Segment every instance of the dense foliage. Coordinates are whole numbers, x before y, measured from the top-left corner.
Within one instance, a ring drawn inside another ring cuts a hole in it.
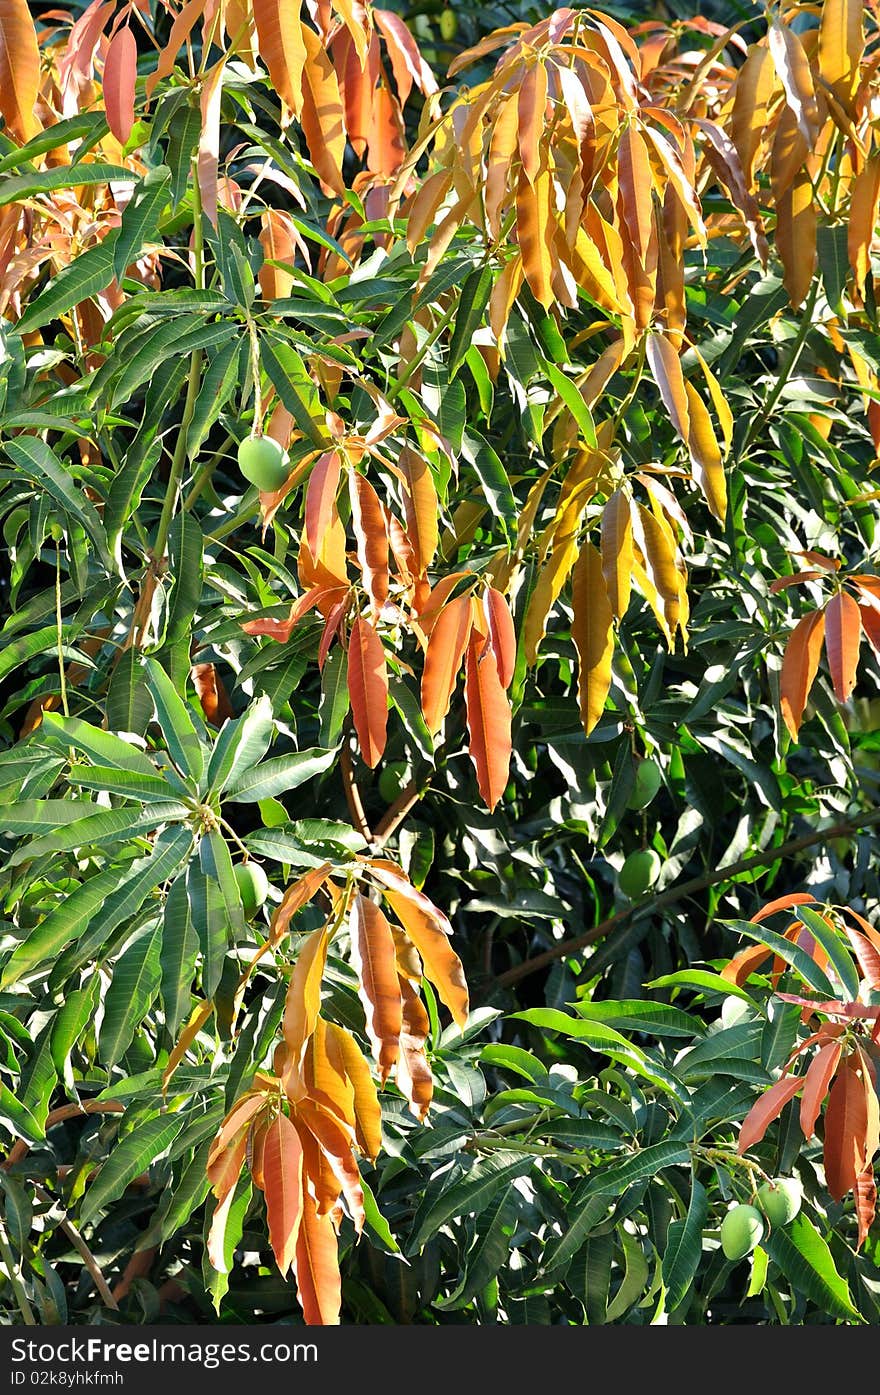
[[[880,1240],[874,1223],[880,1045],[880,899],[872,828],[880,822],[880,579],[874,565],[880,413],[876,231],[880,201],[880,45],[874,5],[860,0],[646,12],[425,3],[385,10],[351,0],[97,0],[71,13],[0,0],[0,512],[7,565],[0,581],[0,1299],[4,1322],[711,1323],[876,1323],[880,1317]]]

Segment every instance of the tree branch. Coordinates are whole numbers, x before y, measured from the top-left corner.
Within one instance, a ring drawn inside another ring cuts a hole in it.
[[[350,729],[346,725],[340,757],[340,768],[346,801],[355,827],[369,845],[374,842],[374,836],[369,825],[354,775],[351,752],[348,738]]]
[[[563,940],[549,949],[510,968],[495,979],[495,987],[507,987],[565,957],[587,947],[630,921],[651,914],[684,898],[749,870],[769,867],[774,863],[808,848],[880,823],[880,808],[797,838],[669,888],[650,899],[618,912],[583,934]]]

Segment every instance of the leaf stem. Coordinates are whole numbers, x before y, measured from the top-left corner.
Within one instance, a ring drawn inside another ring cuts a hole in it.
[[[24,1323],[30,1326],[38,1326],[37,1322],[23,1285],[19,1269],[8,1240],[4,1222],[0,1220],[0,1253]]]

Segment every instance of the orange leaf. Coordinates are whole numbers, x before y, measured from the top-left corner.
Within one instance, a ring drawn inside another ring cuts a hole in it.
[[[146,97],[150,99],[158,83],[172,73],[181,48],[205,10],[205,0],[188,0],[172,24],[167,42],[160,52],[156,69],[147,76],[145,86]]]
[[[776,899],[765,905],[749,919],[753,923],[759,923],[778,911],[786,910],[798,905],[815,904],[815,897],[808,893],[792,893]]]
[[[821,12],[818,43],[819,73],[845,107],[849,108],[859,76],[859,67],[864,46],[863,29],[864,0],[824,0]]]
[[[378,617],[388,596],[389,582],[388,568],[389,548],[385,517],[376,491],[366,477],[353,471],[349,476],[349,489],[352,511],[352,523],[356,539],[358,559],[361,566],[364,586],[370,596],[373,615]]]
[[[511,752],[511,712],[509,700],[499,678],[497,666],[485,640],[473,632],[466,653],[465,696],[470,754],[476,771],[479,790],[490,811],[494,809],[502,795],[508,781]]]
[[[618,150],[618,174],[622,214],[629,236],[640,262],[644,265],[651,236],[653,215],[652,202],[653,181],[649,157],[641,131],[634,124],[627,124],[622,128]]]
[[[433,560],[438,544],[438,500],[430,468],[422,456],[408,446],[404,446],[398,458],[398,466],[403,476],[405,485],[403,500],[408,533],[413,551],[414,563],[418,576],[423,576]]]
[[[260,215],[261,230],[258,238],[264,254],[264,261],[258,272],[259,285],[264,298],[270,301],[290,296],[293,284],[293,272],[280,266],[271,266],[271,261],[293,267],[297,251],[302,247],[302,240],[288,213],[268,207]]]
[[[728,981],[740,986],[746,982],[750,975],[754,972],[770,957],[771,951],[760,945],[754,945],[744,950],[739,953],[725,965],[721,972],[721,976]]]
[[[504,595],[493,587],[489,587],[484,594],[483,603],[491,650],[495,658],[500,681],[505,688],[509,688],[514,676],[517,645],[513,620],[508,603]]]
[[[873,1165],[869,1165],[857,1178],[854,1188],[854,1195],[858,1225],[858,1234],[857,1251],[861,1248],[875,1219],[877,1192]]]
[[[402,1019],[394,943],[388,923],[380,908],[367,897],[357,895],[352,909],[351,922],[351,961],[359,980],[359,995],[365,1011],[367,1031],[382,1081],[386,1079],[397,1058]]]
[[[352,1086],[356,1137],[361,1150],[369,1159],[375,1159],[381,1149],[381,1109],[376,1089],[370,1071],[369,1064],[351,1033],[334,1023],[328,1022],[326,1026],[328,1053],[338,1058]],[[399,981],[396,986],[399,995]]]
[[[307,1325],[338,1325],[341,1305],[341,1291],[336,1234],[330,1216],[318,1216],[313,1199],[306,1190],[303,1195],[302,1214],[297,1239],[294,1265],[298,1295]]]
[[[824,1164],[828,1191],[835,1200],[840,1200],[853,1188],[866,1163],[866,1137],[868,1122],[864,1087],[861,1076],[850,1056],[837,1076],[831,1090],[825,1115]]]
[[[366,860],[366,864],[371,870],[373,877],[384,887],[409,901],[420,910],[439,931],[448,937],[452,936],[452,926],[445,914],[422,892],[417,889],[406,877],[398,866],[384,859],[371,858]]]
[[[421,1120],[425,1118],[433,1096],[433,1078],[425,1052],[425,1045],[429,1028],[427,1013],[418,995],[408,980],[402,977],[400,981],[403,1003],[403,1028],[396,1074],[397,1086],[408,1100],[413,1114]]]
[[[808,58],[798,35],[790,28],[774,19],[768,30],[769,49],[789,107],[793,113],[798,127],[811,149],[815,144],[821,122]]]
[[[586,541],[581,549],[572,579],[572,601],[573,613],[571,633],[579,658],[578,683],[578,696],[581,718],[586,734],[590,734],[602,715],[611,685],[611,663],[614,647],[613,615],[604,576],[601,556],[593,544]]]
[[[609,498],[602,512],[601,527],[601,552],[602,568],[609,602],[613,615],[619,619],[625,614],[630,601],[633,557],[631,511],[628,499],[619,488]]]
[[[324,452],[316,461],[310,474],[306,491],[305,508],[306,538],[313,557],[319,557],[323,539],[335,512],[341,465],[340,457],[336,451]]]
[[[19,141],[25,142],[37,134],[41,128],[33,110],[39,94],[40,78],[40,57],[35,27],[26,0],[0,0],[0,111],[5,121],[7,133]]]
[[[801,167],[790,186],[778,195],[777,202],[777,221],[775,241],[784,269],[783,280],[793,309],[797,309],[805,298],[813,278],[816,260],[817,213],[814,205],[812,184],[808,173]]]
[[[861,620],[859,606],[853,597],[846,592],[840,590],[825,606],[825,647],[835,695],[840,702],[846,702],[855,684],[861,634]]]
[[[542,166],[531,183],[522,171],[517,186],[516,204],[517,216],[517,236],[521,250],[523,270],[530,289],[538,302],[547,310],[554,304],[555,296],[552,284],[553,248],[555,229],[551,203],[552,192],[550,174],[546,166]]]
[[[305,1201],[302,1175],[303,1149],[296,1127],[283,1113],[279,1113],[267,1129],[263,1145],[262,1170],[270,1243],[282,1277],[286,1275],[295,1260],[298,1238]]]
[[[354,1125],[340,1120],[339,1116],[311,1098],[300,1100],[297,1110],[297,1121],[304,1125],[303,1138],[306,1127],[317,1141],[338,1185],[336,1200],[341,1192],[344,1196],[357,1233],[361,1233],[365,1219],[363,1190],[354,1150],[355,1138]]]
[[[363,759],[370,768],[375,768],[385,749],[387,730],[388,679],[384,648],[376,632],[366,619],[359,617],[353,624],[349,642],[348,685],[354,722]]]
[[[781,1113],[784,1107],[804,1084],[804,1078],[799,1075],[782,1075],[756,1102],[743,1121],[738,1143],[738,1152],[742,1154],[762,1140],[768,1127]]]
[[[319,1012],[321,984],[325,966],[328,941],[328,929],[326,925],[315,930],[305,938],[292,972],[286,997],[282,1028],[284,1040],[290,1053],[290,1075],[295,1078],[299,1073],[306,1046],[315,1028]]]
[[[197,172],[203,210],[213,225],[217,225],[221,102],[225,67],[227,55],[223,56],[207,74],[200,91],[200,108],[202,125],[198,148]]]
[[[312,162],[325,189],[342,197],[345,192],[342,167],[346,144],[342,103],[336,74],[321,38],[306,24],[300,30],[307,57],[302,69],[302,105],[300,120]]]
[[[401,105],[405,105],[413,83],[427,96],[438,90],[437,83],[431,70],[422,57],[415,40],[405,22],[394,12],[382,9],[372,8],[372,16],[385,40]]]
[[[822,1105],[838,1066],[843,1046],[838,1042],[832,1042],[818,1051],[807,1070],[800,1110],[800,1125],[805,1138],[810,1139],[815,1131],[815,1127]]]
[[[228,719],[233,717],[233,711],[229,697],[224,684],[217,674],[216,667],[213,663],[195,664],[190,672],[194,688],[206,720],[213,726],[219,728]]]
[[[335,1116],[347,1130],[354,1131],[354,1093],[335,1043],[328,1033],[328,1022],[319,1015],[305,1054],[303,1065],[303,1079],[305,1083],[307,1096]]]
[[[225,1147],[215,1152],[213,1147],[206,1170],[206,1175],[216,1198],[222,1203],[236,1186],[246,1157],[247,1145],[247,1122]],[[259,1098],[254,1111],[264,1103]]]
[[[221,1155],[235,1139],[236,1134],[246,1129],[257,1112],[265,1106],[266,1100],[262,1092],[254,1092],[239,1099],[229,1111],[211,1145],[207,1161],[207,1177],[214,1183],[213,1167]],[[218,1196],[222,1194],[219,1190]]]
[[[874,151],[869,157],[861,171],[857,174],[852,185],[848,234],[848,255],[857,286],[862,288],[871,268],[870,253],[877,223],[880,200],[880,152]]]
[[[737,73],[733,91],[733,103],[730,121],[730,134],[739,155],[747,189],[753,186],[753,165],[768,124],[768,110],[777,87],[773,61],[768,47],[762,43],[750,46],[746,60]]]
[[[123,146],[130,136],[134,121],[135,88],[137,73],[137,42],[129,25],[123,25],[115,33],[109,43],[105,61],[103,77],[103,95],[108,124],[113,135]]]
[[[302,108],[302,77],[307,54],[303,37],[303,26],[298,7],[283,0],[253,0],[253,13],[256,26],[258,51],[268,70],[272,86],[289,110],[298,115]]]
[[[522,169],[529,183],[533,186],[538,171],[540,139],[544,131],[547,101],[547,72],[543,62],[539,61],[527,70],[521,81],[517,101],[518,141]]]
[[[716,438],[709,413],[698,393],[689,381],[683,381],[688,406],[689,428],[687,442],[696,480],[712,514],[723,523],[726,514],[727,500],[726,483],[720,447]]]
[[[273,913],[267,938],[254,954],[240,980],[236,996],[239,1000],[254,968],[265,954],[276,948],[287,931],[294,915],[313,897],[329,876],[331,864],[327,862],[318,867],[310,869],[287,888],[279,905]]]
[[[880,950],[863,935],[844,924],[844,929],[859,964],[863,976],[872,989],[880,990]]]
[[[461,595],[445,606],[432,626],[426,654],[421,684],[422,711],[429,731],[434,735],[438,732],[447,714],[472,626],[472,609],[470,595]]]
[[[780,676],[780,705],[782,717],[793,739],[797,739],[808,695],[818,670],[819,659],[824,635],[825,616],[823,611],[814,611],[803,617],[795,627],[786,645]]]
[[[384,895],[422,959],[424,974],[437,989],[438,994],[457,1024],[463,1027],[467,1019],[469,1008],[468,991],[461,962],[449,943],[448,937],[438,925],[436,916],[426,913],[416,901],[390,888],[385,888]]]

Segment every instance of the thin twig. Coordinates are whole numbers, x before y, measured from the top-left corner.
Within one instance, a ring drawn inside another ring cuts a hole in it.
[[[560,941],[549,949],[510,968],[495,979],[495,987],[507,987],[565,957],[589,946],[634,918],[641,919],[696,892],[704,890],[743,872],[758,868],[763,868],[815,845],[848,836],[860,829],[880,823],[880,809],[875,809],[861,816],[852,818],[784,843],[668,889],[648,900],[620,911],[583,934]]]
[[[340,758],[340,768],[346,800],[354,825],[370,846],[374,843],[374,836],[369,825],[354,775],[351,752],[348,737],[349,733],[346,727]]]
[[[59,1227],[80,1255],[105,1305],[114,1310],[118,1310],[119,1305],[113,1295],[94,1256],[74,1223],[64,1213],[59,1221]],[[55,1205],[54,1199],[38,1184],[34,1183],[34,1191],[37,1198],[46,1204]]]
[[[5,1225],[0,1220],[0,1256],[3,1260],[23,1321],[27,1325],[34,1326],[38,1325],[32,1308],[27,1297],[18,1267],[6,1234]]]

